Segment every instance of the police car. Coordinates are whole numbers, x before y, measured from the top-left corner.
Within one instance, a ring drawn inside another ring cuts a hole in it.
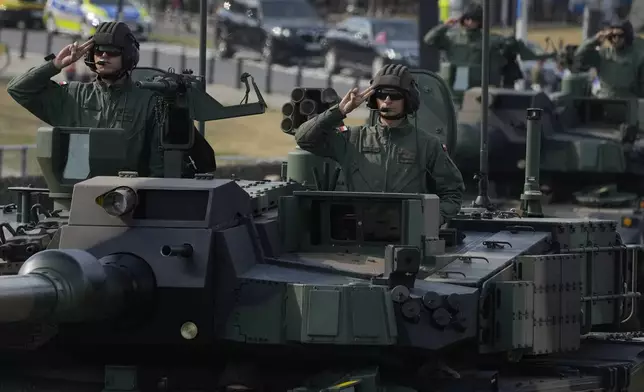
[[[0,25],[7,27],[20,27],[21,23],[25,23],[27,27],[38,28],[42,28],[42,21],[44,5],[44,0],[35,0],[31,1],[21,0],[0,0]]]
[[[55,34],[60,33],[85,37],[93,35],[97,26],[102,22],[116,21],[118,15],[119,1],[123,1],[123,14],[122,21],[128,25],[138,40],[143,41],[147,40],[151,31],[153,21],[145,8],[132,0],[47,0],[44,11],[43,21],[48,32]]]

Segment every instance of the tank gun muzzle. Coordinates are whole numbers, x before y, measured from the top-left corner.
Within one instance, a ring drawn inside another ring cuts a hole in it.
[[[152,301],[155,292],[156,282],[153,271],[145,261],[131,254],[114,254],[98,259],[86,251],[70,249],[53,249],[40,252],[27,259],[16,276],[0,276],[0,323],[33,321],[76,322],[113,318],[141,308]]]

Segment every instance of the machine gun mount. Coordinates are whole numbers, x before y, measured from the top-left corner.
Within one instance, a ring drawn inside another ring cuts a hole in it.
[[[204,172],[200,167],[215,166],[206,164],[195,165],[195,158],[206,153],[203,148],[212,149],[203,142],[194,126],[194,121],[203,122],[265,113],[267,106],[252,76],[246,72],[239,77],[246,87],[246,94],[239,105],[225,106],[208,94],[205,90],[203,77],[193,75],[193,71],[188,69],[180,73],[175,73],[173,68],[169,68],[167,72],[151,68],[155,74],[145,80],[139,80],[134,83],[136,87],[153,91],[159,94],[156,105],[156,119],[160,134],[160,144],[164,151],[164,178],[178,178],[182,177],[185,152],[193,150],[189,154],[189,160],[197,172]],[[258,101],[254,103],[247,103],[250,91],[249,77]]]

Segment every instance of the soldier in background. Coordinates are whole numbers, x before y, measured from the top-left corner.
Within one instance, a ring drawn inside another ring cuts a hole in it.
[[[577,49],[575,53],[576,61],[585,67],[595,68],[598,76],[599,82],[598,96],[608,98],[639,98],[644,97],[644,41],[635,35],[631,23],[627,21],[621,21],[609,25],[592,37],[584,41]]]
[[[456,67],[467,67],[476,68],[481,66],[482,60],[482,23],[483,11],[481,5],[477,3],[470,3],[460,18],[450,18],[446,22],[431,29],[424,37],[424,43],[445,52],[447,62]],[[522,79],[523,75],[517,61],[517,54],[524,60],[539,60],[553,58],[557,55],[552,53],[539,55],[526,46],[524,42],[511,37],[506,37],[496,34],[490,34],[490,73],[489,82],[492,86],[512,88],[517,80]],[[468,86],[477,87],[481,85],[480,76],[480,72],[470,72]]]
[[[539,60],[531,70],[530,69],[531,74],[530,81],[532,90],[541,91],[549,88],[548,83],[545,76],[544,60]]]

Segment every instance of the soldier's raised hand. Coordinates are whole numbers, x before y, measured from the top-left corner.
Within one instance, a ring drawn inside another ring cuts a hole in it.
[[[357,87],[352,89],[344,96],[339,105],[339,110],[345,115],[351,112],[358,107],[364,102],[373,94],[374,90],[374,86],[371,86],[362,92],[359,92]]]
[[[607,36],[611,33],[611,31],[607,29],[603,29],[596,33],[595,38],[597,40],[601,42],[605,40]]]
[[[92,38],[79,46],[77,42],[68,45],[61,50],[53,61],[54,65],[59,69],[62,69],[68,66],[77,61],[87,53],[92,47],[94,43]]]

